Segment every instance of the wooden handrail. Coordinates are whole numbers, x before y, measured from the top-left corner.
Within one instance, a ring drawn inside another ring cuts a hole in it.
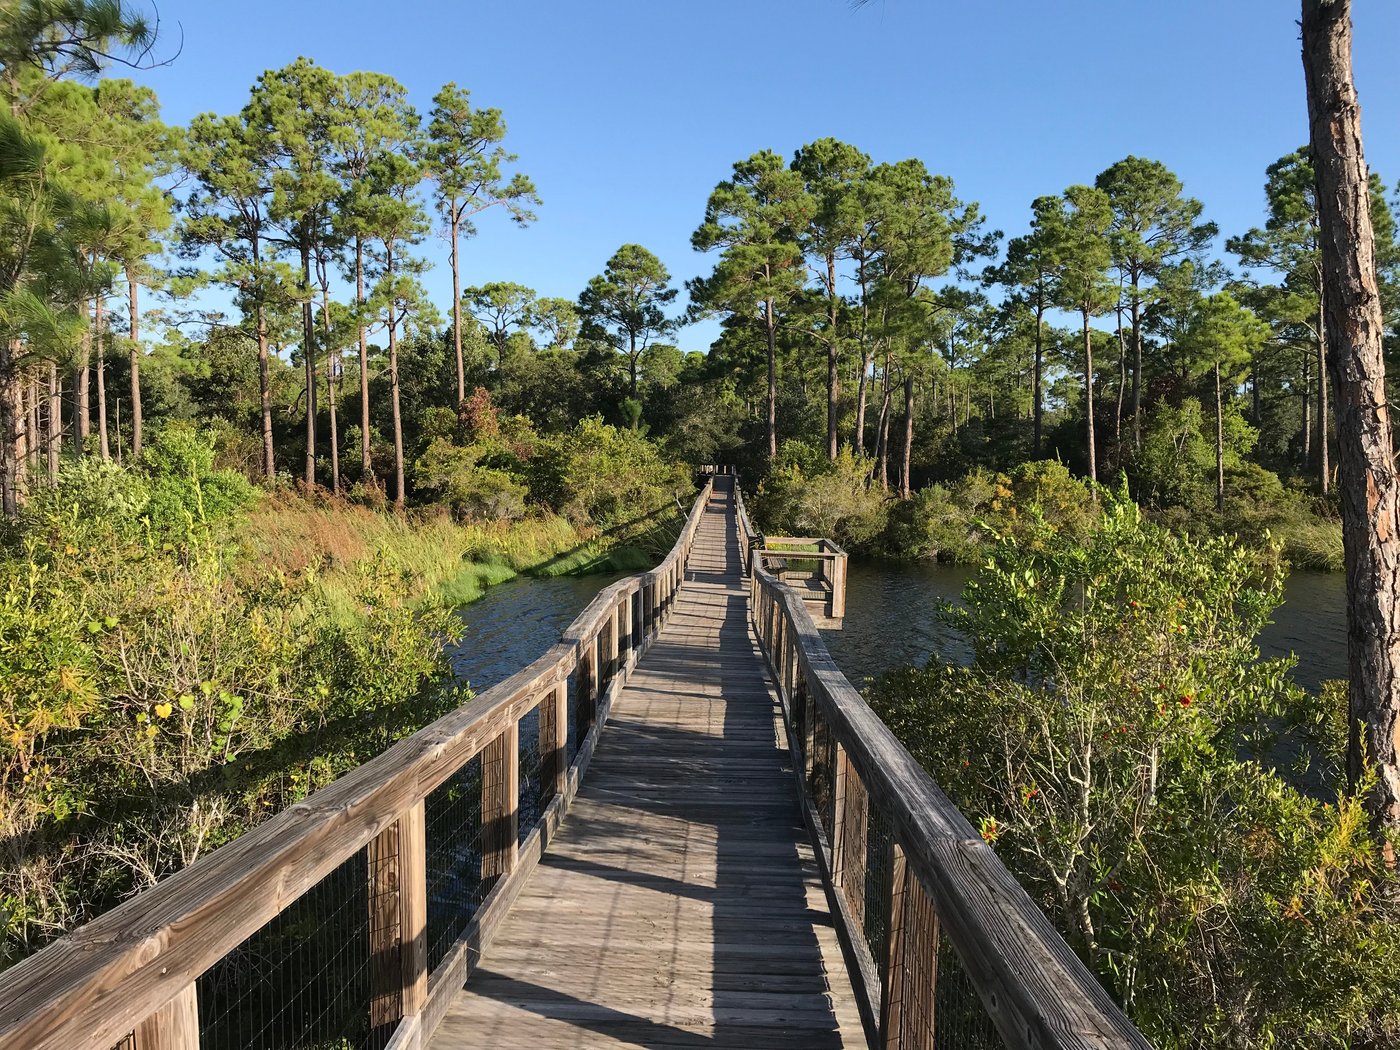
[[[969,822],[863,699],[833,661],[800,593],[769,572],[757,558],[752,566],[751,617],[782,702],[808,816],[864,1012],[878,1046],[891,1050],[931,1046],[940,936],[946,936],[998,1032],[1011,1050],[1149,1050],[1149,1045]],[[891,831],[887,892],[891,919],[882,959],[866,937],[863,924],[869,822],[877,812]],[[857,865],[862,877],[846,876]]]
[[[0,1050],[107,1050],[135,1031],[139,1050],[196,1050],[199,1030],[193,985],[201,975],[365,846],[391,834],[401,855],[392,913],[399,925],[403,962],[395,1045],[425,1042],[474,958],[515,896],[578,788],[613,699],[671,610],[701,517],[714,489],[710,479],[701,491],[672,550],[654,570],[609,584],[576,618],[557,643],[529,666],[262,824],[0,974]],[[489,747],[499,750],[500,781],[483,779],[483,807],[496,806],[508,824],[488,862],[499,877],[464,934],[429,975],[424,944],[423,804],[428,795]],[[554,765],[542,767],[555,792],[528,837],[517,845],[515,831],[519,751],[516,741],[521,717],[541,708],[540,743]],[[581,730],[574,762],[563,769],[565,700],[569,675],[575,675]]]

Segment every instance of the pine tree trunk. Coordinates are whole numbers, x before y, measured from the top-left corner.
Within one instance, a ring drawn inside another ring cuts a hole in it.
[[[629,331],[629,348],[628,352],[629,366],[629,396],[633,401],[637,400],[638,382],[638,352],[636,346],[636,334]]]
[[[1311,455],[1313,427],[1312,422],[1312,397],[1311,362],[1309,354],[1305,352],[1302,356],[1302,426],[1301,430],[1302,460],[1304,472],[1311,466]]]
[[[341,491],[338,446],[338,425],[335,386],[336,366],[340,351],[332,348],[332,334],[329,310],[328,283],[322,282],[322,327],[326,337],[327,396],[328,418],[328,434],[331,462],[331,483],[333,495],[339,496]]]
[[[1043,302],[1037,302],[1033,374],[1033,458],[1038,459],[1042,456],[1043,411],[1043,320],[1045,309]]]
[[[1330,492],[1329,417],[1327,363],[1327,340],[1325,318],[1325,303],[1326,297],[1325,292],[1320,298],[1318,324],[1317,365],[1316,369],[1318,380],[1317,386],[1318,394],[1317,418],[1320,490],[1324,496]]]
[[[881,489],[887,491],[889,487],[888,476],[888,444],[891,403],[890,355],[887,348],[885,354],[882,381],[881,405],[878,420],[878,428],[876,445],[877,471]]]
[[[78,456],[86,455],[86,443],[91,431],[90,398],[90,375],[92,344],[92,330],[90,324],[82,334],[79,361],[74,382],[75,412],[75,445]],[[89,305],[85,300],[82,306],[83,315],[86,320],[90,316]]]
[[[1224,512],[1224,467],[1223,444],[1223,402],[1219,362],[1215,361],[1213,370],[1215,402],[1216,485],[1216,508],[1218,512]]]
[[[776,320],[773,300],[769,299],[765,301],[765,320],[767,347],[767,392],[766,421],[768,460],[770,467],[777,461],[776,414],[777,387],[776,380]]]
[[[19,431],[17,378],[15,362],[22,350],[18,339],[5,343],[0,351],[0,509],[6,517],[16,517],[20,506],[22,460],[19,455],[20,437]]]
[[[312,305],[309,296],[302,304],[303,351],[306,388],[306,442],[304,480],[308,491],[316,487],[315,461],[316,453],[317,373],[315,359],[315,332]],[[302,274],[305,288],[311,288],[311,268],[309,247],[303,244],[301,251]]]
[[[275,475],[274,439],[270,383],[270,351],[264,306],[260,303],[256,306],[255,319],[258,348],[260,409],[262,436],[264,477],[270,481]]]
[[[1082,313],[1083,321],[1083,335],[1085,370],[1085,399],[1088,463],[1088,475],[1091,482],[1098,482],[1097,465],[1094,408],[1093,366],[1092,343],[1089,312],[1085,309]]]
[[[404,453],[397,348],[397,322],[395,303],[391,292],[388,310],[389,365],[391,385],[391,401],[395,470],[395,489],[394,510],[399,513],[404,512],[406,499]],[[386,274],[388,287],[393,289],[394,267],[394,246],[391,242],[386,246]]]
[[[142,449],[143,433],[142,397],[140,375],[140,364],[138,290],[138,285],[134,278],[128,273],[129,341],[129,358],[132,438],[131,447],[133,457],[139,457]]]
[[[372,482],[374,478],[371,447],[370,393],[369,388],[367,334],[363,316],[363,307],[365,302],[364,251],[362,240],[357,236],[355,244],[356,260],[355,264],[358,325],[358,346],[361,423],[361,456],[362,478],[366,483]],[[455,323],[460,329],[460,295],[453,301],[458,303],[454,313]],[[458,344],[458,357],[460,362],[460,338]],[[456,279],[456,272],[454,266],[454,288]]]
[[[829,460],[834,462],[838,452],[838,410],[840,385],[839,374],[839,346],[838,333],[839,301],[836,289],[836,259],[834,253],[826,256],[829,311],[827,339],[827,451]]]
[[[873,355],[868,346],[868,318],[869,308],[864,263],[862,262],[859,269],[859,278],[861,290],[860,370],[858,380],[857,409],[854,433],[854,450],[857,457],[863,456],[865,449],[865,424],[868,394],[868,374],[873,361]]]
[[[1132,405],[1134,448],[1141,447],[1141,412],[1142,394],[1143,344],[1141,327],[1142,317],[1138,278],[1134,276],[1132,284],[1133,289],[1130,308],[1134,352],[1133,356]]]
[[[97,419],[99,442],[99,454],[104,461],[110,460],[110,454],[105,383],[105,298],[99,295],[96,300],[95,311],[95,343]]]
[[[43,448],[40,438],[41,428],[41,402],[38,383],[37,372],[31,369],[26,377],[28,435],[27,446],[28,460],[27,471],[31,476],[37,474],[42,466]],[[118,442],[118,451],[120,454],[120,442]]]
[[[1126,349],[1122,324],[1121,304],[1117,311],[1117,335],[1119,350],[1119,381],[1116,399],[1114,423],[1114,438],[1115,462],[1122,462],[1121,447],[1121,426],[1127,377]]]
[[[56,362],[50,361],[48,365],[48,415],[46,431],[47,445],[47,463],[50,485],[57,485],[60,465],[62,430],[62,416],[61,393]]]
[[[904,381],[905,419],[905,428],[901,482],[901,496],[906,500],[912,498],[911,468],[912,462],[912,447],[914,436],[914,411],[915,407],[914,390],[914,380],[912,374],[907,374]]]
[[[1377,277],[1367,169],[1362,146],[1359,111],[1351,70],[1351,20],[1348,0],[1302,0],[1302,52],[1309,110],[1311,150],[1317,177],[1329,365],[1335,386],[1345,555],[1348,588],[1349,722],[1348,772],[1354,783],[1371,767],[1377,777],[1369,808],[1378,830],[1400,830],[1400,758],[1396,752],[1400,727],[1400,496],[1385,386],[1382,313]],[[1395,862],[1391,848],[1386,845],[1387,860]]]
[[[459,251],[460,222],[458,216],[458,205],[455,198],[450,201],[450,233],[451,251],[450,260],[453,288],[453,325],[457,388],[457,402],[459,406],[465,399],[465,378],[463,348],[461,326],[462,326]],[[360,263],[357,258],[357,272]]]

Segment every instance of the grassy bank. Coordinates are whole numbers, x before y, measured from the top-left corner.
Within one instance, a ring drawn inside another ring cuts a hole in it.
[[[579,528],[560,515],[542,513],[512,522],[463,523],[441,513],[413,514],[401,517],[341,501],[310,502],[293,497],[267,497],[250,510],[243,542],[249,561],[292,578],[308,578],[340,618],[358,615],[357,595],[364,575],[371,568],[391,571],[400,579],[406,600],[417,603],[430,596],[455,606],[475,601],[490,587],[520,575],[551,576],[646,570],[674,539],[677,515],[663,512],[606,532]]]

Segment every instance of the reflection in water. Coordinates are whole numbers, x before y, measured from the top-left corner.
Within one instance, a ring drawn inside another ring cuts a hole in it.
[[[545,578],[520,577],[489,588],[479,600],[456,611],[467,627],[461,642],[448,650],[455,674],[479,694],[528,665],[558,641],[563,631],[604,587],[627,574],[596,574]]]
[[[862,687],[867,679],[906,664],[920,664],[935,653],[950,659],[967,660],[970,654],[965,640],[937,619],[938,603],[957,600],[975,569],[963,566],[852,561],[849,566],[847,613],[842,630],[822,632],[834,659],[854,684]],[[595,575],[579,577],[519,578],[488,589],[480,600],[457,611],[467,625],[464,639],[449,652],[455,672],[479,693],[514,673],[548,649],[596,593],[621,575]],[[1346,677],[1345,582],[1343,574],[1296,572],[1287,581],[1285,601],[1261,636],[1261,648],[1268,657],[1297,653],[1296,680],[1313,691],[1323,679]]]
[[[834,659],[850,680],[860,688],[869,679],[905,664],[922,664],[932,653],[956,661],[971,657],[966,640],[938,620],[937,609],[941,602],[957,600],[975,568],[937,564],[900,564],[852,561],[849,566],[846,617],[841,630],[822,632]],[[1325,679],[1346,677],[1345,578],[1342,574],[1295,572],[1286,583],[1285,601],[1259,639],[1264,656],[1297,655],[1296,681],[1314,692]]]

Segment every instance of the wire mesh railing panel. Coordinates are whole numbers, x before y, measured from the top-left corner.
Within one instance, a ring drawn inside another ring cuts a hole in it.
[[[903,1050],[934,1050],[945,1045],[935,1040],[935,1003],[937,991],[940,934],[937,917],[930,900],[916,877],[906,869],[901,898],[899,962],[892,979],[900,982],[900,1028],[898,1045]]]
[[[889,942],[893,877],[894,834],[892,821],[872,795],[868,810],[865,882],[865,910],[863,918],[863,933],[880,977],[884,981],[884,970],[889,954]]]
[[[518,811],[518,841],[523,842],[536,825],[547,800],[543,797],[541,779],[545,763],[545,756],[540,745],[540,708],[536,707],[519,720]],[[546,699],[553,701],[547,694]]]
[[[477,755],[425,798],[427,926],[428,967],[430,972],[438,966],[466,929],[489,888],[482,876],[483,845],[482,794],[482,755]]]
[[[579,675],[576,669],[567,677],[565,711],[567,735],[567,765],[572,765],[577,753],[581,737],[578,731],[578,721]]]
[[[808,789],[829,843],[833,841],[834,814],[833,809],[835,741],[826,717],[819,704],[812,704],[812,754],[809,768]]]
[[[202,1050],[382,1050],[392,1034],[393,1023],[375,1026],[370,1019],[373,977],[370,944],[370,908],[367,851],[361,849],[197,980]]]
[[[841,816],[842,827],[837,830],[841,840],[841,869],[839,873],[839,883],[854,921],[861,927],[851,933],[862,933],[867,899],[866,889],[868,862],[868,797],[862,781],[853,764],[843,758],[837,762],[840,794],[842,799]]]
[[[932,1021],[932,1046],[961,1050],[1004,1050],[1005,1044],[990,1018],[951,941],[943,936],[938,946],[936,987]]]

